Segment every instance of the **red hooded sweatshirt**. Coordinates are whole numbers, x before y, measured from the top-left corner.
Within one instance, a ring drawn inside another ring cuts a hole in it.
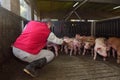
[[[46,24],[41,22],[31,21],[27,24],[27,25],[25,29],[21,34],[16,40],[13,45],[15,47],[27,52],[31,54],[35,54],[34,55],[39,53],[41,49],[45,47],[47,40],[48,37],[50,33],[50,30]]]

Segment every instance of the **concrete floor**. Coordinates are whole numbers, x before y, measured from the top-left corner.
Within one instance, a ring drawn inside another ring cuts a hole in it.
[[[24,63],[16,59],[12,59],[2,66],[1,65],[0,76],[0,80],[120,80],[120,64],[116,64],[115,60],[109,59],[107,60],[109,61],[102,61],[101,57],[100,59],[99,57],[96,61],[92,60],[92,57],[88,55],[86,56],[73,56],[65,55],[61,55],[57,57],[53,61],[40,70],[39,71],[39,76],[35,78],[33,78],[23,72],[23,68],[25,67],[26,63]]]

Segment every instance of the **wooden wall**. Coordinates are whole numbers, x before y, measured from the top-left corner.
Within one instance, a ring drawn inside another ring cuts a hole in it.
[[[7,10],[1,7],[0,8],[0,64],[5,61],[9,59],[12,55],[12,50],[11,52],[12,47],[11,49],[11,44],[15,41],[16,37],[20,34],[21,30],[21,22],[22,18]]]

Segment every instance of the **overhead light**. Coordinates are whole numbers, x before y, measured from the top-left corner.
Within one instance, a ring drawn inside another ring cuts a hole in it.
[[[73,6],[74,7],[78,5],[79,3],[80,2],[76,2]]]
[[[120,6],[117,6],[112,9],[116,9],[120,8]]]

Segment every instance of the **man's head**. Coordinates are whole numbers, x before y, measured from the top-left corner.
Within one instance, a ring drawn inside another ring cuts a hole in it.
[[[51,19],[49,18],[45,18],[40,21],[43,22],[47,24],[49,29],[52,25]]]

